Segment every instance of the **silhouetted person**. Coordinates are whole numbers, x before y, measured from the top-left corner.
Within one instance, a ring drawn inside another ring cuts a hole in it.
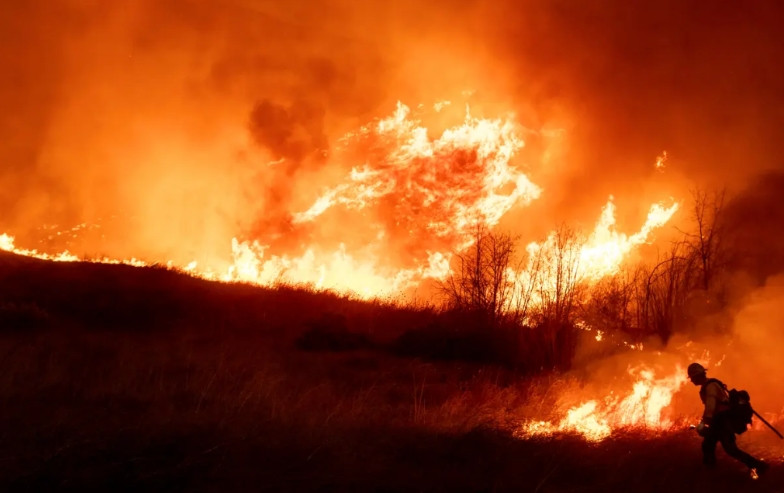
[[[709,467],[714,467],[716,463],[715,449],[719,441],[727,454],[746,465],[751,471],[753,476],[764,473],[767,469],[768,465],[738,448],[734,432],[731,423],[729,395],[725,386],[717,379],[708,379],[705,368],[698,363],[691,363],[687,370],[689,378],[693,384],[700,387],[700,397],[705,407],[702,419],[697,426],[697,433],[703,437],[702,447],[703,463]]]

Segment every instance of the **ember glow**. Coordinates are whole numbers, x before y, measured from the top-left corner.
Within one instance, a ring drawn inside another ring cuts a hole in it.
[[[663,172],[667,162],[668,157],[667,155],[667,151],[663,151],[661,155],[657,156],[656,160],[655,167],[657,171]]]
[[[628,372],[635,379],[630,390],[625,388],[622,392],[612,391],[603,399],[591,399],[571,405],[564,403],[566,410],[561,418],[551,421],[531,420],[522,424],[515,434],[520,437],[551,436],[557,433],[576,433],[591,441],[598,441],[610,436],[613,432],[627,429],[666,430],[672,428],[674,423],[666,413],[674,395],[687,381],[684,369],[679,366],[669,375],[657,378],[653,370],[643,367],[630,368]]]

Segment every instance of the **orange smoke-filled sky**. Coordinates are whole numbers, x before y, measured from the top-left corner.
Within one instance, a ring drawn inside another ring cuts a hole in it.
[[[413,107],[449,100],[454,104],[428,121],[433,134],[462,121],[467,103],[475,116],[513,119],[528,130],[517,160],[543,192],[539,201],[510,211],[501,226],[538,236],[563,220],[593,222],[610,194],[615,195],[622,224],[639,227],[650,203],[681,193],[689,183],[741,185],[762,171],[783,167],[784,145],[778,135],[784,124],[784,49],[778,33],[781,8],[777,2],[707,4],[701,1],[487,2],[472,1],[394,2],[232,0],[218,3],[181,0],[108,2],[60,0],[42,3],[14,2],[0,11],[0,164],[0,229],[24,237],[43,224],[103,223],[101,243],[83,247],[87,253],[185,260],[225,255],[231,237],[287,237],[292,212],[308,210],[322,188],[334,185],[355,163],[334,162],[340,137],[394,111],[397,100]],[[655,158],[666,148],[670,157],[666,174],[654,170]]]

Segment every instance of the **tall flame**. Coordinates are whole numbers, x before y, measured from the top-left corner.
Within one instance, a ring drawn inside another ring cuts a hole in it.
[[[581,250],[579,264],[583,276],[589,280],[595,281],[612,274],[616,273],[622,261],[632,249],[646,242],[653,230],[666,224],[678,209],[678,203],[673,203],[669,208],[659,204],[654,204],[650,207],[646,221],[640,230],[631,236],[627,236],[614,230],[615,220],[615,206],[611,198],[604,207],[594,230]]]
[[[514,206],[528,204],[542,193],[524,173],[512,165],[513,156],[524,144],[518,135],[518,127],[510,120],[473,118],[468,114],[461,125],[444,130],[439,138],[431,138],[426,127],[412,117],[411,109],[399,102],[392,115],[346,136],[342,141],[343,148],[359,153],[366,162],[349,170],[344,181],[323,191],[306,210],[291,214],[294,226],[320,228],[319,220],[330,212],[340,215],[350,211],[362,217],[362,222],[353,224],[353,228],[378,232],[370,237],[363,236],[362,244],[350,246],[343,242],[331,251],[313,243],[300,255],[270,253],[268,245],[250,241],[233,242],[234,266],[229,273],[230,278],[266,284],[274,280],[309,283],[318,286],[351,291],[366,296],[397,292],[416,285],[426,278],[440,278],[446,274],[451,253],[471,243],[472,227],[479,223],[491,228]],[[402,249],[410,260],[400,263],[384,261],[390,250]]]
[[[661,204],[653,204],[650,208],[645,222],[638,232],[630,235],[619,232],[615,229],[615,207],[612,195],[603,208],[600,217],[591,233],[582,241],[577,235],[567,247],[575,250],[566,252],[558,252],[558,248],[564,248],[559,232],[553,230],[542,243],[532,242],[526,248],[528,260],[525,268],[517,272],[509,270],[508,277],[522,292],[528,291],[529,286],[538,285],[547,292],[554,293],[557,285],[563,281],[556,269],[541,268],[541,259],[552,260],[560,254],[569,256],[567,260],[570,281],[592,283],[617,273],[628,254],[636,247],[648,241],[653,230],[667,223],[679,208],[677,201],[668,207]],[[531,290],[532,302],[535,306],[542,302],[540,293],[535,290]]]
[[[472,244],[476,224],[492,229],[511,208],[526,205],[540,196],[541,190],[513,163],[516,153],[524,146],[518,125],[510,119],[488,119],[472,117],[468,111],[462,124],[446,129],[435,138],[407,106],[399,102],[393,114],[343,136],[332,161],[361,163],[347,169],[341,181],[319,191],[307,209],[290,213],[288,230],[253,239],[226,239],[231,258],[218,265],[199,265],[194,261],[178,267],[196,276],[223,281],[240,281],[266,285],[282,282],[355,293],[363,298],[399,294],[418,286],[426,279],[442,279],[449,274],[452,253]],[[641,231],[628,236],[615,230],[615,207],[610,197],[594,229],[578,254],[579,277],[595,281],[614,272],[632,248],[647,241],[652,230],[666,223],[679,206],[652,205]],[[11,235],[0,235],[0,249],[27,256],[60,261],[81,260],[67,251],[53,255],[17,248]],[[554,234],[541,243],[531,243],[528,248],[529,255],[553,248]],[[103,257],[88,261],[145,265],[138,259],[120,260]],[[282,236],[297,239],[284,245],[275,242]],[[524,280],[526,271],[509,274]]]

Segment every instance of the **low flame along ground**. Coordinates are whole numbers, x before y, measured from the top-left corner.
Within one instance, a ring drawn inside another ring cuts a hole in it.
[[[356,227],[368,230],[361,247],[343,243],[331,251],[316,244],[307,245],[305,252],[297,255],[285,252],[269,253],[269,246],[258,240],[226,239],[231,258],[227,269],[193,263],[175,266],[172,261],[104,258],[81,258],[66,251],[51,254],[17,247],[11,233],[0,234],[0,249],[21,255],[56,261],[84,261],[142,266],[155,262],[179,268],[206,279],[228,282],[240,281],[272,286],[278,282],[304,283],[318,289],[331,289],[368,298],[400,294],[428,279],[444,279],[449,273],[453,252],[472,244],[472,229],[477,223],[492,229],[511,208],[527,205],[543,192],[512,162],[516,152],[524,146],[519,127],[513,120],[473,118],[469,112],[461,125],[446,129],[435,140],[407,106],[399,103],[394,113],[345,136],[340,145],[347,150],[364,154],[365,162],[353,167],[341,182],[323,190],[307,210],[291,212],[292,225],[314,227],[333,210],[370,212]],[[666,429],[673,425],[664,414],[674,394],[685,382],[683,368],[674,368],[672,373],[658,378],[650,369],[630,369],[637,381],[624,395],[612,394],[601,400],[587,400],[568,409],[559,422],[530,421],[519,426],[518,436],[549,435],[567,431],[580,433],[590,440],[601,440],[618,428],[643,426],[652,429]],[[638,232],[628,235],[615,230],[615,207],[611,196],[579,253],[578,276],[591,282],[615,273],[631,249],[648,241],[652,231],[667,223],[678,208],[678,203],[651,205],[647,218]],[[405,246],[413,261],[408,269],[385,263],[384,251],[390,235],[402,233],[411,239]],[[554,248],[554,232],[540,243],[530,243],[526,249],[531,257],[538,251]],[[518,272],[509,271],[509,278],[524,284],[529,277],[530,266]],[[394,225],[375,212],[381,208],[393,207]],[[660,170],[667,154],[655,163]]]
[[[591,441],[599,441],[611,435],[613,431],[629,428],[644,428],[648,430],[668,430],[676,424],[666,415],[666,411],[672,400],[673,396],[687,381],[684,369],[677,366],[672,374],[658,379],[652,370],[644,367],[630,369],[629,373],[636,378],[631,391],[621,396],[612,392],[602,400],[594,399],[585,401],[568,409],[563,417],[557,422],[532,420],[522,424],[516,434],[521,437],[548,436],[564,432],[578,433]]]

